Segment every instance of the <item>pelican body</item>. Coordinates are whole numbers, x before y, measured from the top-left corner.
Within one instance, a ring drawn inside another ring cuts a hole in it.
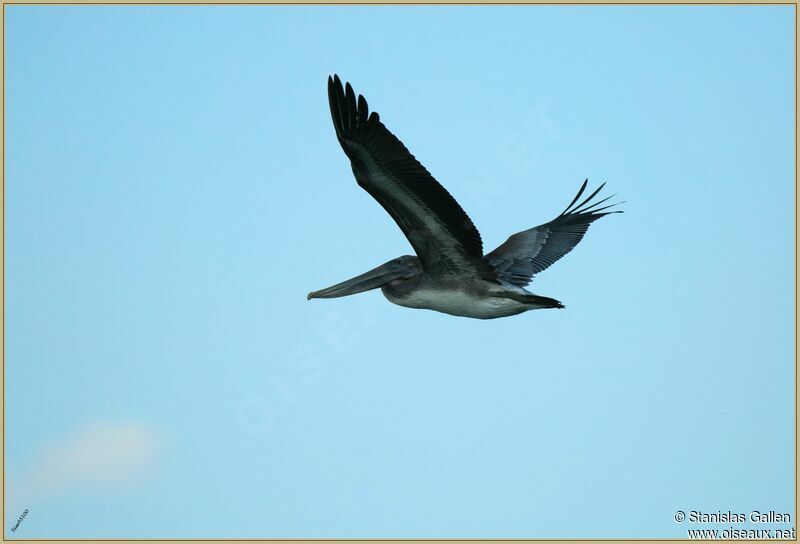
[[[355,180],[392,216],[417,254],[398,257],[358,276],[327,288],[309,293],[307,298],[336,298],[379,288],[390,302],[405,307],[432,310],[456,316],[487,319],[511,316],[535,309],[564,307],[558,300],[534,294],[525,289],[535,275],[547,268],[574,248],[581,240],[592,222],[615,211],[605,211],[615,205],[599,206],[611,197],[594,201],[604,183],[578,204],[589,182],[585,180],[573,200],[561,214],[549,222],[512,235],[499,247],[484,256],[481,236],[469,217],[451,195],[445,190],[384,125],[376,112],[370,112],[363,96],[356,97],[350,83],[343,86],[338,76],[328,77],[328,96],[336,137],[350,161]]]

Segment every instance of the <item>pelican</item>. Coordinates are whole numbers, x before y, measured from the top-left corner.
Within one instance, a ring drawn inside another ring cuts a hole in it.
[[[607,210],[620,203],[599,207],[611,197],[593,200],[605,184],[601,185],[578,204],[587,187],[588,179],[583,182],[577,194],[561,214],[549,222],[512,235],[496,249],[484,255],[481,236],[472,221],[452,196],[384,125],[376,112],[370,112],[364,96],[356,96],[349,82],[343,87],[339,76],[328,77],[328,97],[336,137],[350,161],[355,180],[388,212],[406,236],[416,254],[398,257],[351,279],[308,294],[307,298],[336,298],[379,288],[390,302],[405,307],[432,310],[452,315],[482,319],[490,319],[515,315],[534,309],[565,308],[558,300],[534,294],[525,289],[535,275],[543,271],[569,252],[580,242],[592,222],[615,211]]]

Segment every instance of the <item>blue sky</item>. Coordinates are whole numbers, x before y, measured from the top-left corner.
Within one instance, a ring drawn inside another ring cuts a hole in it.
[[[794,15],[792,6],[176,7],[6,6],[6,294],[6,537],[685,537],[690,524],[674,522],[675,511],[794,512],[794,239]],[[484,322],[393,306],[378,291],[343,299],[306,301],[305,294],[412,251],[399,229],[355,182],[331,127],[324,81],[334,71],[348,81],[472,216],[489,251],[510,234],[550,220],[566,206],[586,176],[625,199],[624,212],[598,221],[578,248],[536,279],[530,290],[562,301],[567,308]],[[9,531],[25,508],[29,513],[14,534]]]

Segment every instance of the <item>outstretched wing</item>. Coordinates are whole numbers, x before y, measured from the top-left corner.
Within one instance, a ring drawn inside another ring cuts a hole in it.
[[[356,180],[393,218],[411,243],[425,271],[441,275],[459,276],[470,275],[494,279],[494,272],[484,260],[481,236],[471,220],[455,200],[431,175],[384,125],[376,112],[370,113],[365,99],[360,94],[357,99],[349,82],[344,89],[338,76],[328,77],[328,92],[332,117],[337,137],[351,164]]]
[[[495,270],[499,280],[523,287],[529,284],[533,276],[543,271],[569,252],[580,242],[592,222],[611,213],[621,213],[621,211],[603,211],[617,204],[597,208],[611,196],[591,204],[589,203],[606,184],[603,184],[579,204],[575,204],[585,191],[588,182],[588,178],[582,185],[579,192],[567,208],[558,217],[547,223],[515,234],[493,251],[486,255],[486,260]]]

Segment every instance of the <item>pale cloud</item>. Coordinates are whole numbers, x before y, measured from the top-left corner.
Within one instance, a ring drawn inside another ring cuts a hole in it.
[[[146,424],[133,421],[97,421],[81,427],[42,448],[10,490],[13,497],[24,502],[93,487],[105,488],[128,485],[137,481],[147,474],[155,462],[161,443],[159,433]]]

